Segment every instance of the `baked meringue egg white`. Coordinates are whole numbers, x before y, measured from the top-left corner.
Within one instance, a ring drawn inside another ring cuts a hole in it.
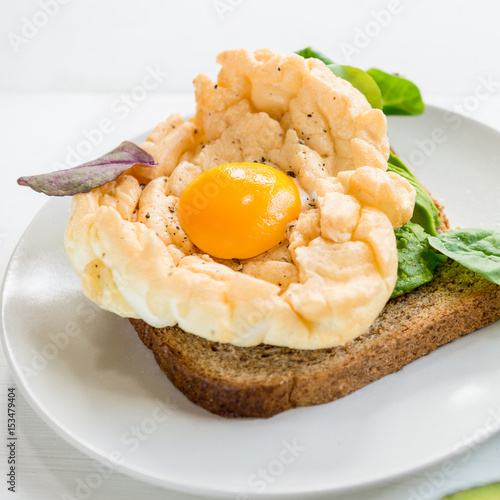
[[[349,83],[335,76],[320,60],[265,50],[229,50],[218,55],[221,68],[216,84],[202,74],[195,79],[196,114],[187,121],[175,113],[157,126],[141,146],[155,158],[157,168],[134,166],[115,181],[73,198],[70,221],[65,234],[65,246],[74,268],[80,274],[85,295],[105,309],[125,317],[140,318],[155,327],[179,325],[184,330],[211,340],[249,346],[265,343],[302,349],[316,349],[342,345],[365,332],[389,299],[397,278],[397,254],[394,229],[411,220],[416,192],[403,177],[386,171],[389,152],[385,114],[371,107],[364,96]]]

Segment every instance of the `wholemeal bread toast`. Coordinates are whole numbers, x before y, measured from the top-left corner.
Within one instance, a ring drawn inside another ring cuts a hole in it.
[[[400,370],[403,366],[445,344],[500,319],[500,287],[449,259],[436,273],[433,280],[407,294],[389,301],[367,333],[340,347],[315,350],[300,350],[261,344],[254,347],[240,347],[227,343],[213,342],[186,332],[178,327],[153,328],[142,320],[130,320],[145,345],[153,351],[156,361],[172,382],[191,401],[216,414],[226,417],[269,417],[294,407],[326,403],[344,396],[390,373]],[[448,230],[448,222],[439,204],[441,215],[441,230]]]
[[[185,332],[177,327],[153,328],[141,320],[130,320],[145,345],[151,348],[158,364],[177,388],[195,403],[212,412],[225,417],[269,417],[293,407],[325,403],[346,395],[388,374],[396,371],[412,361],[455,339],[500,319],[500,287],[452,261],[447,261],[441,268],[430,283],[396,299],[391,299],[367,333],[342,347],[309,351],[264,345],[253,347],[242,347],[210,341]]]

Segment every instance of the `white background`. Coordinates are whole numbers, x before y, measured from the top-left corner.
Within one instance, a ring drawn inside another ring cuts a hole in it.
[[[15,243],[46,198],[16,184],[19,175],[48,171],[80,160],[86,161],[147,130],[173,111],[188,115],[193,109],[191,79],[202,71],[214,78],[217,70],[215,56],[222,49],[241,47],[252,49],[266,47],[282,51],[293,51],[310,45],[339,62],[366,68],[375,66],[389,72],[398,71],[418,83],[426,102],[458,111],[500,129],[500,32],[498,25],[500,6],[491,0],[464,1],[406,0],[355,1],[193,0],[189,1],[145,0],[140,1],[79,0],[0,0],[0,274],[4,271]],[[95,470],[95,463],[55,435],[18,395],[19,462],[17,499],[58,498],[75,494],[76,482]],[[453,471],[445,474],[440,466],[371,490],[337,497],[343,500],[438,498],[455,489],[500,479],[500,436],[455,459]],[[123,498],[184,499],[189,497],[156,488],[113,472],[98,489],[92,491],[92,499]],[[6,463],[2,441],[6,418],[5,405],[7,388],[13,383],[4,358],[0,355],[0,477],[5,477]],[[0,480],[0,498],[8,498],[6,484]],[[490,90],[479,99],[476,91],[486,83]],[[157,80],[146,77],[153,71]]]

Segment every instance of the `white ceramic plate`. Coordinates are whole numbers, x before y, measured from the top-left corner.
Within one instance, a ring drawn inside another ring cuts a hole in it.
[[[87,454],[124,473],[158,485],[195,494],[245,499],[253,496],[299,498],[356,489],[417,470],[463,450],[468,442],[493,434],[500,427],[500,322],[441,348],[395,373],[341,400],[321,406],[291,410],[270,419],[222,420],[187,401],[168,381],[126,320],[97,309],[82,296],[79,282],[66,257],[61,240],[68,216],[69,199],[53,199],[42,209],[23,236],[11,260],[4,282],[2,309],[4,346],[14,377],[35,410],[58,433]],[[452,225],[499,227],[500,200],[500,134],[478,123],[431,107],[420,117],[390,118],[391,142],[403,158],[414,160],[416,174],[438,199],[445,201]]]

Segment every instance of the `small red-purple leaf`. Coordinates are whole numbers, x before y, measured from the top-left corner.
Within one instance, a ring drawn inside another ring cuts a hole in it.
[[[76,167],[45,174],[20,177],[17,181],[19,185],[27,186],[38,192],[51,196],[71,196],[81,193],[85,193],[116,179],[125,171],[136,164],[154,167],[156,165],[152,156],[132,142],[126,141],[112,151],[99,158]]]

